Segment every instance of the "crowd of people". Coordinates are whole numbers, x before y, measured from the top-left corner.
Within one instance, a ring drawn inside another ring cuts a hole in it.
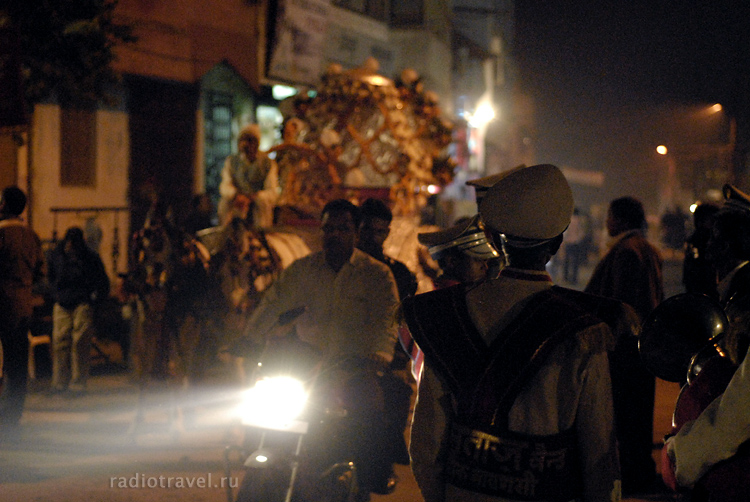
[[[548,267],[553,257],[565,248],[565,282],[576,285],[590,223],[585,222],[562,171],[550,164],[523,166],[472,182],[477,194],[477,212],[446,229],[418,234],[433,291],[418,294],[415,273],[383,251],[393,217],[387,202],[371,198],[357,205],[346,199],[331,200],[321,212],[322,249],[298,259],[282,270],[257,228],[272,224],[275,164],[258,152],[258,128],[248,127],[240,135],[240,153],[226,160],[219,212],[224,237],[211,251],[194,235],[211,223],[209,201],[197,196],[187,231],[170,224],[166,211],[156,203],[144,227],[134,236],[133,261],[124,297],[135,298],[139,358],[133,363],[141,374],[165,376],[186,312],[192,315],[199,332],[190,356],[182,346],[184,372],[199,380],[223,344],[238,358],[273,340],[280,315],[298,309],[294,335],[311,347],[342,388],[345,404],[358,424],[352,437],[363,501],[372,493],[387,493],[393,483],[393,463],[410,464],[425,501],[608,501],[667,489],[691,491],[714,465],[740,454],[750,435],[746,336],[739,336],[738,369],[727,390],[692,423],[667,441],[660,470],[652,459],[655,378],[642,363],[638,347],[638,328],[665,298],[661,254],[646,237],[646,218],[642,201],[627,195],[609,203],[606,224],[610,242],[582,291],[556,286]],[[54,302],[52,343],[53,363],[52,392],[85,391],[89,365],[93,305],[111,292],[101,259],[85,245],[81,228],[73,227],[45,261],[38,237],[19,219],[27,199],[21,190],[10,186],[0,197],[0,311],[8,321],[0,324],[3,353],[3,393],[0,402],[0,427],[8,432],[20,421],[27,384],[28,330],[35,298],[32,288],[42,277],[45,262]],[[737,305],[750,289],[746,276],[750,259],[750,197],[729,184],[723,206],[706,204],[695,212],[695,232],[687,238],[683,273],[686,292],[709,295],[724,305]],[[403,441],[415,387],[417,393],[408,446]],[[219,334],[231,322],[233,340]]]

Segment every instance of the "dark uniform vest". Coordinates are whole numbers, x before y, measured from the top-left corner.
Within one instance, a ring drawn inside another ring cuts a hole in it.
[[[455,403],[441,454],[445,482],[464,489],[489,495],[520,500],[568,501],[582,495],[582,476],[578,459],[575,430],[569,430],[548,437],[514,433],[508,430],[508,413],[522,388],[544,363],[548,354],[562,341],[575,335],[581,330],[602,322],[575,304],[559,287],[536,294],[524,309],[488,346],[471,320],[465,298],[465,289],[460,285],[409,298],[403,302],[404,315],[413,337],[425,354],[425,361],[448,387]]]

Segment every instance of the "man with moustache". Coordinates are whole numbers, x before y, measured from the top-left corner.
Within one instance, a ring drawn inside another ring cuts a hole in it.
[[[327,375],[336,374],[336,382],[344,383],[343,394],[348,398],[345,404],[352,420],[356,421],[355,454],[360,490],[364,497],[373,491],[382,491],[390,472],[390,459],[381,454],[381,442],[386,427],[384,396],[378,382],[378,374],[384,372],[393,358],[397,328],[394,315],[399,301],[396,283],[388,266],[355,248],[360,216],[359,208],[347,200],[339,199],[327,203],[322,212],[323,250],[293,262],[266,291],[258,307],[250,317],[247,337],[262,345],[282,313],[299,308],[305,309],[295,324],[299,339],[315,347],[322,355],[322,363]]]

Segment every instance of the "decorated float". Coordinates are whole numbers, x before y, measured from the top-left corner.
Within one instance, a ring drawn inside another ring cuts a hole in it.
[[[345,71],[338,64],[331,64],[324,73],[319,89],[289,98],[281,107],[285,117],[282,143],[270,149],[268,153],[275,153],[280,173],[282,193],[279,203],[279,223],[283,224],[298,218],[315,218],[327,201],[341,197],[359,200],[372,196],[388,199],[395,216],[415,216],[426,205],[430,195],[452,181],[455,165],[446,151],[452,140],[453,124],[442,116],[436,93],[425,90],[416,70],[405,69],[396,81],[379,75],[377,61],[370,57],[362,67]]]
[[[286,99],[279,107],[283,115],[283,141],[266,152],[278,163],[281,192],[275,210],[275,224],[272,229],[251,231],[249,249],[258,249],[259,253],[251,253],[253,277],[240,293],[258,296],[291,261],[320,248],[318,225],[323,207],[333,199],[346,198],[357,204],[370,197],[385,200],[394,214],[390,235],[383,248],[386,254],[406,264],[418,277],[421,292],[431,289],[430,268],[438,267],[416,241],[418,232],[437,229],[422,222],[430,198],[453,180],[455,165],[447,151],[452,140],[453,124],[441,114],[437,93],[426,91],[416,70],[406,68],[396,80],[379,75],[377,61],[370,58],[359,68],[344,70],[337,64],[330,65],[322,76],[319,88]],[[198,236],[213,256],[223,247],[227,239],[236,240],[228,228],[217,227],[199,232]]]

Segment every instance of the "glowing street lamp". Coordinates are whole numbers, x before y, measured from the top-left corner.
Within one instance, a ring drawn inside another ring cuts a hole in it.
[[[487,102],[482,102],[477,108],[475,112],[471,117],[469,122],[471,126],[477,128],[481,128],[485,126],[494,119],[496,115],[494,109],[491,104]]]
[[[669,149],[664,145],[660,145],[656,147],[656,152],[660,155],[664,156],[667,162],[668,172],[665,189],[665,198],[669,205],[670,206],[674,206],[675,202],[675,195],[677,188],[678,180],[676,174],[676,168],[675,159],[670,155],[668,155]]]

